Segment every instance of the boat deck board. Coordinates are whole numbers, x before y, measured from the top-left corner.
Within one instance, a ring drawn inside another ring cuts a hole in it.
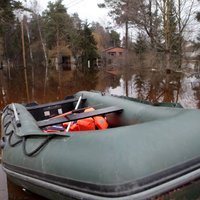
[[[78,101],[78,99],[76,98],[70,98],[70,99],[59,101],[49,103],[36,105],[32,106],[29,107],[29,106],[26,107],[28,111],[30,111],[38,109],[52,107],[58,105],[66,104],[68,103],[72,103]],[[82,98],[81,100],[82,102],[86,101],[86,98]]]
[[[78,113],[68,115],[67,117],[63,117],[50,119],[38,121],[37,124],[40,128],[47,126],[61,124],[65,122],[75,121],[77,120],[100,115],[103,115],[115,112],[119,113],[123,111],[123,109],[115,106],[111,106],[111,107],[104,108],[95,110],[90,112],[85,112],[77,114]]]

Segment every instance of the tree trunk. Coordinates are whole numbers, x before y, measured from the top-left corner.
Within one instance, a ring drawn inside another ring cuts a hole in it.
[[[48,78],[48,66],[49,68],[48,63],[48,59],[46,46],[42,35],[41,28],[39,22],[39,20],[37,14],[35,14],[36,19],[38,28],[39,35],[42,46],[43,51],[45,60],[45,73],[44,88],[44,97],[46,94],[46,90]]]
[[[180,70],[182,63],[182,44],[183,40],[182,42],[181,26],[181,2],[182,1],[178,0],[178,67]]]
[[[153,31],[153,23],[152,8],[152,0],[149,0],[149,25],[150,29],[149,27],[149,32],[151,43],[151,47],[153,50],[154,46]]]
[[[23,57],[24,72],[25,78],[26,93],[27,95],[27,101],[30,102],[29,92],[28,85],[27,71],[26,58],[25,49],[24,34],[24,18],[21,22],[21,33],[22,43]]]
[[[165,22],[165,44],[166,60],[166,69],[170,69],[171,67],[171,49],[170,51],[171,43],[170,22],[170,0],[166,0],[165,3],[165,9],[164,7],[165,13],[164,12]]]
[[[32,83],[31,88],[32,86],[32,99],[34,100],[35,93],[34,86],[34,81],[35,83],[34,78],[34,62],[32,49],[31,45],[30,34],[27,22],[26,20],[25,25],[27,34],[29,46],[29,52],[31,60],[31,69]]]
[[[129,36],[128,29],[129,31],[128,25],[128,21],[126,21],[125,24],[125,47],[127,52],[129,47],[128,42],[128,34]]]

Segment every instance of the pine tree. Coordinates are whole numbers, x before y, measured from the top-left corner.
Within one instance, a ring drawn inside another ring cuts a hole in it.
[[[113,47],[120,47],[121,45],[120,34],[113,30],[111,30],[110,34],[109,32],[110,40],[110,46]]]
[[[140,34],[138,36],[135,44],[134,47],[136,54],[139,54],[140,55],[147,51],[148,46],[147,41],[147,40],[144,35]]]
[[[0,1],[0,50],[1,48],[0,55],[0,61],[4,60],[8,60],[12,62],[14,59],[16,63],[17,62],[21,61],[20,60],[21,44],[19,39],[20,37],[20,30],[19,21],[16,19],[14,11],[19,9],[24,10],[28,10],[23,7],[21,2],[16,0],[4,0]]]
[[[197,48],[200,48],[200,32],[197,37],[198,44],[196,44]],[[197,21],[200,22],[200,12],[197,12],[196,17]],[[198,0],[199,1],[200,3],[200,0]]]
[[[177,38],[177,28],[176,13],[174,5],[174,0],[165,0],[165,4],[164,9],[165,9],[164,14],[164,33],[165,43],[166,61],[166,68],[171,68],[172,59],[174,54],[177,53],[178,49]]]
[[[82,50],[81,58],[82,64],[82,69],[88,69],[88,67],[91,67],[91,69],[94,69],[96,65],[96,59],[98,58],[97,49],[96,45],[97,45],[96,41],[95,40],[93,34],[92,36],[92,31],[90,27],[89,29],[89,25],[86,21],[86,23],[84,23],[83,28],[81,32],[81,41],[80,46]]]
[[[62,41],[68,41],[69,34],[68,33],[71,27],[72,22],[69,15],[67,14],[67,10],[63,4],[62,5],[62,0],[57,0],[55,3],[49,2],[47,8],[43,13],[43,16],[45,28],[45,36],[48,48],[52,48],[59,44]]]

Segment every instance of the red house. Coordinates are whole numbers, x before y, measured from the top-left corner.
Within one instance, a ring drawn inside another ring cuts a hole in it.
[[[108,67],[112,67],[119,66],[121,62],[119,61],[122,61],[125,53],[126,49],[121,47],[111,47],[113,48],[108,48],[104,50],[103,49],[102,56],[102,62],[103,66]]]

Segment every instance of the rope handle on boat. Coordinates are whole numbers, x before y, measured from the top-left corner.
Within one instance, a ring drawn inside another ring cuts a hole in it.
[[[7,110],[7,114],[6,112],[2,119],[3,123],[4,122],[6,117],[11,115],[14,114],[15,122],[17,127],[21,127],[21,123],[19,118],[18,115],[16,108],[14,104],[13,102],[12,106],[12,110],[8,105],[6,108],[7,109],[3,111],[3,113]],[[7,125],[10,126],[8,125],[12,122],[10,121],[8,122],[3,126],[7,128],[6,129],[8,128]],[[13,113],[8,112],[10,111]]]
[[[12,111],[10,112],[14,112],[12,108],[11,109],[9,105],[8,105],[3,109],[3,113],[7,110]]]
[[[14,127],[12,123],[12,120],[9,121],[5,123],[7,124],[4,124],[4,129],[5,135],[8,135],[6,136],[13,134],[14,130],[9,131],[8,133],[7,131],[8,128],[11,124],[13,127],[13,129],[15,129],[15,125]],[[14,110],[13,110],[8,107],[7,106],[8,111],[7,112],[3,118],[3,123],[7,115],[8,116],[13,114],[8,112],[10,109],[14,114]]]
[[[7,132],[8,127],[11,125],[11,121],[9,121],[4,125],[4,129],[5,135],[8,135],[6,136],[10,135],[13,130],[12,130],[9,132]]]
[[[6,136],[10,136],[8,138],[8,142],[11,147],[13,147],[22,142],[22,139],[20,139],[14,143],[11,142],[12,137],[14,134],[15,133],[13,129],[14,129],[15,129],[14,125],[12,131],[11,129],[8,133],[7,130],[10,125],[12,125],[11,121],[8,121],[4,126],[4,132]]]
[[[3,113],[2,117],[3,116],[2,120],[4,123],[5,118],[8,116],[13,115],[13,111],[14,112],[9,106],[7,106],[3,109],[2,113],[3,111],[2,115]],[[7,111],[6,113],[4,112]]]
[[[5,125],[4,123],[4,128],[7,128],[11,123],[11,121],[8,121]]]
[[[26,142],[28,138],[29,137],[23,137],[22,141],[23,147],[23,151],[25,155],[31,157],[29,156],[33,156],[37,154],[35,153],[39,153],[40,150],[45,147],[50,140],[54,138],[52,137],[55,137],[55,135],[48,135],[46,139],[36,148],[30,152],[27,152],[26,147]]]
[[[22,142],[22,139],[17,140],[15,143],[12,143],[11,141],[13,134],[14,136],[14,132],[13,129],[10,133],[8,140],[9,145],[12,147],[14,147],[18,144]]]
[[[3,127],[4,127],[4,132],[7,137],[8,135],[8,143],[10,147],[14,147],[19,144],[22,143],[22,145],[23,151],[26,156],[33,156],[37,154],[41,149],[45,147],[50,140],[56,136],[60,136],[58,135],[60,134],[51,135],[45,136],[47,135],[41,135],[46,137],[41,143],[40,145],[30,152],[28,152],[26,146],[26,142],[28,138],[32,138],[35,136],[24,136],[22,137],[17,135],[15,131],[17,125],[17,127],[20,127],[21,125],[21,123],[19,118],[18,115],[16,108],[14,104],[12,104],[12,108],[11,109],[8,105],[7,108],[3,111],[5,112],[7,109],[7,113],[4,113],[5,114],[3,119],[3,123],[4,121],[6,116],[9,116],[14,114],[13,119],[15,120],[16,126],[12,123],[12,119],[5,123]],[[12,140],[12,139],[14,135],[18,138],[16,138],[14,143]],[[12,129],[8,132],[8,127],[10,127],[11,124],[13,128],[9,128]],[[59,135],[61,136],[63,136],[63,135]],[[2,145],[5,146],[5,145],[6,144]],[[9,112],[11,111],[12,113]],[[65,135],[66,137],[66,134]],[[4,142],[5,144],[5,141]]]
[[[48,135],[40,145],[32,151],[31,152],[27,152],[26,147],[26,142],[28,138],[29,137],[33,137],[31,136],[27,136],[21,137],[17,135],[16,135],[14,130],[12,130],[8,132],[7,131],[8,127],[11,125],[13,125],[11,121],[8,121],[4,126],[4,132],[7,137],[8,135],[8,143],[10,147],[14,147],[19,144],[22,143],[23,149],[23,151],[26,156],[32,156],[39,152],[52,138],[53,140],[53,137],[58,136],[59,136],[58,134],[52,135]],[[15,134],[19,139],[17,141],[13,142],[12,143],[12,139]],[[15,129],[15,126],[12,127]],[[61,136],[63,136],[62,134]],[[66,137],[66,134],[65,135]]]
[[[31,157],[29,156],[33,156],[37,153],[43,148],[44,148],[46,144],[47,145],[48,142],[56,136],[58,135],[48,135],[40,145],[30,152],[27,152],[26,147],[26,142],[28,138],[29,137],[33,137],[31,136],[26,136],[22,137],[16,136],[20,138],[16,142],[12,143],[12,139],[13,135],[16,135],[14,130],[12,130],[8,133],[4,133],[9,136],[8,139],[9,146],[14,147],[18,144],[22,143],[23,151],[25,155]],[[6,129],[10,124],[12,123],[7,123]]]
[[[8,112],[4,115],[3,116],[2,121],[5,121],[6,117],[11,115],[13,114]]]
[[[17,136],[19,138],[16,142],[12,143],[12,139],[13,135],[16,135],[14,130],[12,130],[9,132],[7,132],[7,128],[8,128],[10,124],[12,124],[10,120],[9,122],[8,122],[4,125],[5,129],[4,132],[5,130],[5,135],[9,136],[8,139],[8,143],[10,147],[15,147],[16,145],[21,143],[22,141],[23,150],[24,154],[28,156],[32,156],[39,152],[52,138],[56,136],[57,135],[48,135],[46,139],[36,148],[32,151],[31,152],[27,152],[26,147],[26,142],[28,138],[28,136],[25,136],[21,138],[21,137]]]
[[[14,133],[15,127],[12,123],[12,120],[9,121],[4,124],[4,132],[6,136],[9,136],[9,139],[8,139],[10,146],[15,146],[16,144],[14,143],[13,145],[11,142],[11,138]],[[3,118],[3,123],[4,121],[6,117],[6,116],[10,116],[10,115],[14,114],[16,109],[14,111],[14,106],[13,108],[13,109],[12,109],[8,107],[7,108],[7,113],[5,113],[5,115]],[[12,125],[12,127],[10,131],[9,132],[7,131],[9,126]],[[11,111],[14,113],[9,113],[9,111]],[[15,116],[14,117],[16,120]],[[5,110],[3,111],[5,112]],[[17,143],[19,143],[18,141]]]

